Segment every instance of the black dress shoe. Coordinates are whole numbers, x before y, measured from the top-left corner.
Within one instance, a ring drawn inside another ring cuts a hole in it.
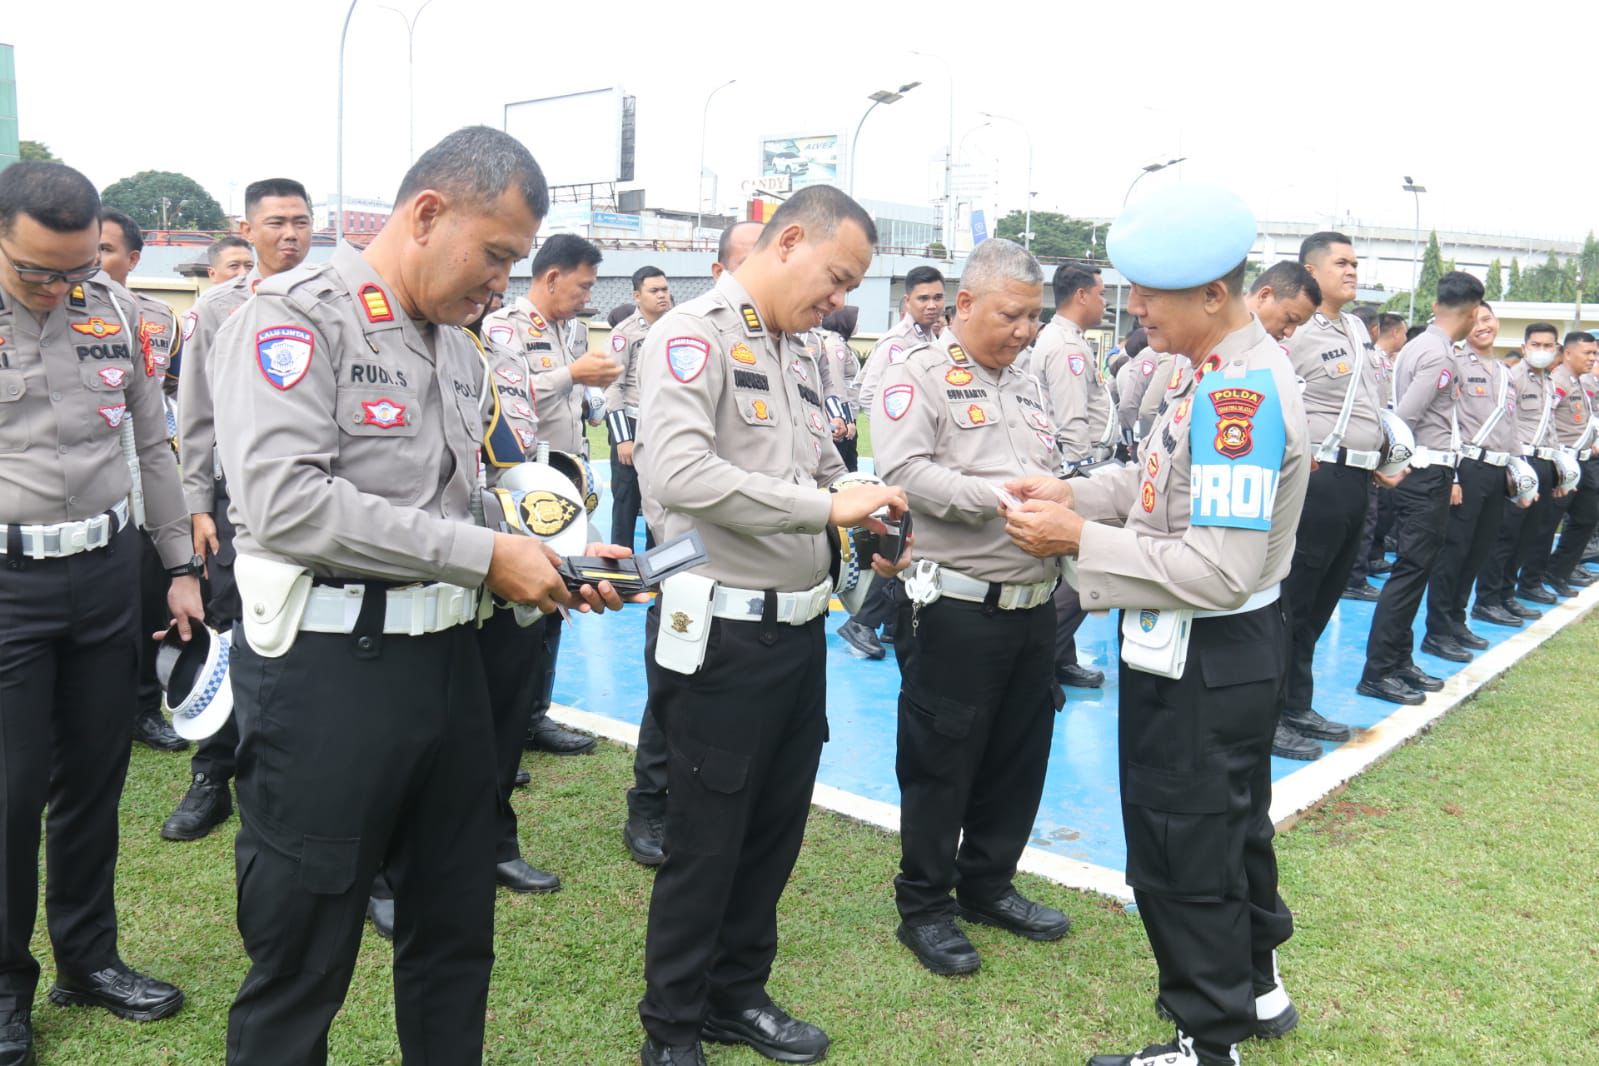
[[[1014,889],[996,900],[981,901],[957,900],[960,916],[970,921],[1001,928],[1028,939],[1038,941],[1053,941],[1065,935],[1070,930],[1070,920],[1063,912],[1027,899]]]
[[[664,862],[664,826],[661,819],[632,812],[623,828],[624,841],[633,859],[646,866],[657,866]]]
[[[518,788],[524,788],[530,785],[531,777],[530,772],[525,768],[519,766],[513,778],[513,787]]]
[[[1578,589],[1568,582],[1560,579],[1548,578],[1545,583],[1560,598],[1570,598],[1577,595]]]
[[[1503,606],[1506,611],[1526,621],[1536,620],[1542,617],[1543,612],[1522,603],[1513,595],[1506,599]]]
[[[232,812],[231,795],[226,781],[213,781],[206,773],[196,773],[187,792],[160,830],[160,836],[167,840],[190,841],[202,838],[229,818]]]
[[[178,736],[159,709],[152,709],[140,713],[136,716],[133,727],[133,740],[154,750],[172,752],[187,750],[190,745],[188,741]]]
[[[1302,761],[1311,761],[1319,758],[1323,752],[1319,744],[1280,721],[1275,730],[1272,748],[1272,754],[1280,757]]]
[[[369,897],[367,915],[379,937],[392,942],[395,934],[395,904],[392,898]]]
[[[673,1046],[659,1043],[652,1038],[647,1038],[640,1050],[640,1058],[641,1066],[707,1066],[701,1043],[697,1041],[691,1045]]]
[[[1559,604],[1559,598],[1554,593],[1542,588],[1523,588],[1518,590],[1517,595],[1523,599],[1548,606]]]
[[[1468,663],[1473,660],[1473,655],[1451,635],[1441,635],[1427,634],[1420,643],[1420,649],[1424,652],[1449,661]]]
[[[523,858],[518,858],[497,864],[495,869],[496,883],[516,893],[549,893],[559,890],[561,883],[559,877],[554,874],[531,867]]]
[[[1280,715],[1280,722],[1302,735],[1314,739],[1336,742],[1342,742],[1349,739],[1351,731],[1348,725],[1327,719],[1312,709],[1284,709]]]
[[[49,994],[51,1001],[61,1006],[99,1006],[122,1018],[141,1022],[158,1020],[176,1013],[183,1005],[184,995],[177,987],[134,971],[119,961],[116,965],[82,976],[59,975]]]
[[[724,1044],[746,1044],[767,1058],[786,1063],[812,1063],[824,1058],[830,1042],[825,1032],[815,1025],[793,1018],[775,1004],[769,1003],[765,1006],[729,1013],[712,1011],[702,1025],[702,1039]]]
[[[1579,565],[1569,573],[1565,579],[1567,583],[1580,588],[1586,588],[1599,581],[1599,575]]]
[[[883,624],[879,634],[879,641],[884,645],[894,645],[896,638],[896,628],[893,622]]]
[[[0,1066],[35,1066],[36,1059],[34,1055],[30,1011],[26,1010],[0,1012]]]
[[[1463,647],[1472,650],[1484,650],[1490,646],[1490,642],[1474,633],[1463,625],[1459,625],[1452,635],[1457,643]]]
[[[1359,585],[1347,586],[1341,594],[1340,598],[1368,602],[1377,602],[1380,598],[1380,589],[1363,581]]]
[[[847,620],[837,631],[838,635],[856,651],[866,658],[874,660],[883,660],[886,656],[886,651],[873,630],[858,622]]]
[[[590,752],[596,747],[596,737],[566,729],[546,717],[541,717],[531,728],[525,745],[527,749],[560,756],[578,755]]]
[[[1368,565],[1367,573],[1372,576],[1379,576],[1387,574],[1391,572],[1393,568],[1393,564],[1385,559]]]
[[[980,957],[974,947],[952,918],[946,917],[931,922],[912,926],[902,922],[896,930],[896,936],[917,958],[925,968],[938,975],[957,975],[971,973],[980,967]]]
[[[1396,671],[1395,675],[1404,683],[1414,689],[1424,693],[1437,692],[1442,690],[1445,683],[1442,679],[1421,671],[1413,662]]]
[[[1064,686],[1089,689],[1102,688],[1105,681],[1105,674],[1100,670],[1084,667],[1079,664],[1074,663],[1064,666],[1058,666],[1055,671],[1056,682]]]
[[[1474,619],[1492,624],[1512,628],[1520,628],[1523,623],[1522,618],[1506,609],[1502,604],[1494,603],[1485,604],[1480,601],[1473,606],[1470,616]]]
[[[1425,694],[1409,685],[1394,675],[1375,681],[1364,679],[1357,684],[1356,692],[1359,694],[1393,703],[1413,706],[1425,703]]]

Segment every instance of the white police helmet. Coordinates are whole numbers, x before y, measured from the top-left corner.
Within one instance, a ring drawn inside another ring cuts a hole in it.
[[[582,555],[588,542],[587,513],[584,500],[577,485],[553,465],[525,462],[506,469],[488,496],[498,505],[497,517],[507,530],[535,536],[544,541],[556,554],[564,556]]]
[[[1574,455],[1564,448],[1556,449],[1553,462],[1558,478],[1558,483],[1563,492],[1570,492],[1576,489],[1581,479],[1581,468]]]
[[[1409,465],[1415,453],[1416,445],[1413,433],[1406,423],[1392,410],[1382,409],[1379,414],[1384,439],[1381,451],[1381,459],[1377,470],[1385,477],[1395,477]]]
[[[861,609],[877,576],[871,568],[871,560],[879,544],[878,535],[867,528],[835,526],[830,539],[834,562],[831,572],[834,579],[834,590],[846,611],[853,615]],[[881,479],[870,473],[857,471],[845,474],[830,486],[831,491],[836,492],[849,487],[864,485],[880,486],[884,484]]]
[[[233,709],[233,695],[228,675],[231,648],[229,638],[203,625],[191,626],[191,639],[185,643],[174,625],[159,646],[155,667],[157,678],[165,691],[167,705],[171,709],[174,729],[184,739],[201,740],[214,735],[229,718]]]
[[[1506,468],[1507,493],[1515,504],[1522,507],[1530,506],[1538,492],[1538,477],[1533,467],[1525,458],[1513,455],[1508,462]]]
[[[580,491],[583,505],[586,513],[592,515],[600,501],[596,478],[592,466],[586,458],[578,454],[552,450],[548,454],[548,464],[568,477]]]

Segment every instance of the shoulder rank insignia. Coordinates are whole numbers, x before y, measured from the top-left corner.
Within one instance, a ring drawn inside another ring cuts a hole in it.
[[[383,290],[375,284],[369,283],[360,287],[359,294],[368,321],[372,323],[389,322],[394,321],[394,315]]]
[[[970,361],[970,358],[961,346],[957,343],[952,343],[948,346],[948,350],[951,361],[957,365],[964,366]]]
[[[549,327],[547,322],[538,311],[534,311],[530,313],[530,319],[534,327],[541,332],[548,330]]]
[[[69,298],[69,307],[80,309],[87,307],[86,295],[82,284],[77,284],[71,288]]]
[[[759,314],[753,305],[745,303],[740,306],[740,312],[747,331],[753,336],[764,332],[764,327]]]

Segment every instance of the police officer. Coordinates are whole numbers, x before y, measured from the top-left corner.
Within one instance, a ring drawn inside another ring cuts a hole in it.
[[[83,174],[57,163],[20,162],[0,172],[0,456],[0,775],[0,1063],[33,1062],[31,1011],[41,967],[28,951],[37,912],[41,815],[48,835],[46,913],[57,976],[49,997],[60,1005],[96,1005],[129,1020],[150,1021],[176,1013],[185,999],[179,989],[130,969],[118,955],[114,887],[118,839],[118,806],[128,762],[139,653],[139,523],[149,530],[169,575],[168,610],[185,640],[203,613],[188,521],[165,428],[160,368],[139,354],[140,309],[100,268],[101,200]]]
[[[422,155],[401,184],[393,215],[363,253],[345,245],[321,267],[268,279],[218,334],[212,371],[221,464],[231,474],[243,624],[235,628],[231,672],[239,730],[238,924],[251,964],[229,1016],[228,1062],[296,1065],[326,1061],[328,1028],[347,990],[360,940],[368,886],[380,864],[387,867],[396,891],[395,1002],[400,1047],[407,1061],[480,1062],[493,927],[494,744],[481,660],[473,634],[480,585],[504,599],[550,611],[569,597],[539,542],[483,529],[469,515],[480,435],[482,366],[472,339],[457,325],[472,321],[530,247],[549,195],[538,166],[518,142],[481,126],[455,132]],[[584,589],[584,603],[600,605],[595,589]]]
[[[670,746],[665,859],[654,880],[646,944],[642,1063],[702,1064],[701,1038],[740,1043],[786,1062],[813,1062],[825,1054],[829,1039],[818,1027],[789,1017],[764,989],[777,946],[776,905],[799,851],[826,726],[825,636],[822,620],[830,594],[828,526],[856,527],[884,507],[896,518],[906,507],[902,491],[880,486],[851,486],[831,495],[821,487],[845,472],[829,434],[813,362],[792,335],[811,329],[862,280],[871,259],[876,230],[868,214],[836,188],[812,185],[796,193],[776,211],[747,261],[706,295],[677,307],[652,328],[639,367],[645,421],[634,451],[649,522],[666,539],[698,529],[711,560],[693,574],[671,579],[647,617],[646,662],[651,705]]]
[[[1496,540],[1504,511],[1506,494],[1506,465],[1515,453],[1514,402],[1510,389],[1510,371],[1492,350],[1500,324],[1489,303],[1479,304],[1475,322],[1465,348],[1454,355],[1454,373],[1458,389],[1456,434],[1460,457],[1455,476],[1455,492],[1443,545],[1434,564],[1427,588],[1426,634],[1421,650],[1459,661],[1469,661],[1470,651],[1486,648],[1489,643],[1467,627],[1465,609],[1470,590]]]
[[[1065,936],[1070,923],[1061,911],[1026,899],[1013,886],[1016,864],[1031,834],[1042,791],[1059,694],[1050,677],[1055,623],[1051,594],[1060,574],[1058,560],[1033,558],[1011,544],[998,511],[996,490],[1005,479],[1054,476],[1060,467],[1056,430],[1040,383],[1014,363],[1030,342],[1041,304],[1043,274],[1033,256],[1014,242],[995,238],[977,245],[965,264],[956,301],[956,319],[938,340],[913,347],[903,362],[886,367],[871,426],[880,475],[904,488],[917,519],[918,560],[900,607],[895,652],[901,671],[896,769],[901,795],[901,868],[895,883],[899,939],[932,973],[969,973],[981,965],[978,953],[955,921],[956,915],[1043,942]]]
[[[141,530],[140,597],[140,662],[133,739],[155,750],[182,751],[190,745],[176,734],[161,712],[162,692],[155,670],[155,654],[158,644],[149,634],[164,629],[168,618],[166,596],[169,583],[159,552],[149,534]],[[181,338],[175,313],[163,302],[145,294],[130,292],[141,313],[137,341],[142,369],[161,382],[164,394],[176,386],[174,363],[181,353]],[[128,277],[139,262],[144,244],[141,228],[130,217],[116,209],[102,209],[99,249],[102,268],[115,284],[126,288]]]
[[[1287,573],[1312,452],[1296,376],[1282,350],[1243,306],[1244,259],[1255,237],[1254,220],[1238,198],[1217,188],[1187,184],[1147,195],[1126,210],[1109,231],[1108,255],[1132,286],[1128,307],[1147,327],[1152,348],[1206,354],[1153,426],[1135,466],[1062,483],[1038,477],[1007,486],[1026,501],[1009,515],[1011,536],[1031,555],[1074,555],[1082,602],[1095,609],[1122,607],[1123,665],[1120,676],[1119,753],[1128,876],[1159,968],[1161,1005],[1177,1021],[1176,1039],[1135,1054],[1096,1056],[1090,1066],[1186,1066],[1235,1062],[1233,1046],[1252,1034],[1281,1035],[1298,1017],[1276,974],[1275,950],[1292,932],[1292,919],[1279,894],[1271,841],[1269,756],[1288,641],[1288,618],[1278,590]]]
[[[1548,370],[1559,359],[1560,341],[1554,325],[1536,321],[1525,328],[1521,360],[1512,370],[1511,389],[1516,405],[1515,423],[1519,451],[1536,473],[1539,487],[1536,499],[1528,509],[1511,508],[1504,513],[1497,543],[1479,578],[1473,616],[1492,622],[1477,611],[1496,604],[1508,614],[1527,622],[1541,616],[1541,611],[1519,602],[1523,599],[1547,605],[1558,602],[1554,594],[1542,587],[1536,546],[1542,526],[1554,503],[1557,484],[1553,461],[1558,443],[1555,414],[1558,398]]]
[[[1342,598],[1376,602],[1381,592],[1367,581],[1369,576],[1390,573],[1392,568],[1386,560],[1385,543],[1393,522],[1393,489],[1374,478],[1368,489],[1368,506],[1362,542],[1366,546],[1357,552]],[[1382,313],[1377,317],[1376,339],[1367,352],[1384,386],[1384,403],[1392,407],[1392,372],[1395,359],[1406,341],[1407,325],[1405,318],[1396,314]]]
[[[1363,675],[1356,687],[1357,693],[1393,703],[1415,705],[1424,702],[1426,691],[1435,691],[1442,683],[1419,669],[1412,658],[1414,620],[1449,526],[1451,506],[1464,498],[1456,479],[1460,430],[1456,403],[1460,389],[1454,345],[1465,340],[1477,324],[1477,310],[1484,296],[1482,282],[1465,272],[1451,271],[1439,278],[1433,310],[1434,319],[1425,332],[1401,350],[1394,378],[1395,413],[1411,428],[1416,445],[1409,475],[1394,489],[1399,546],[1394,567],[1382,589],[1370,627]],[[1437,639],[1422,650],[1456,661],[1471,661],[1471,653],[1446,633],[1433,633]]]
[[[1565,522],[1558,546],[1551,551],[1543,580],[1560,596],[1570,596],[1593,581],[1586,570],[1577,567],[1590,536],[1599,525],[1599,465],[1592,457],[1592,435],[1588,429],[1593,416],[1592,400],[1581,380],[1590,371],[1598,345],[1590,332],[1574,331],[1564,338],[1561,361],[1551,369],[1551,378],[1558,398],[1554,421],[1559,445],[1578,462],[1581,472],[1577,488],[1557,499],[1554,510],[1563,515]]]
[[[624,370],[605,390],[606,412],[612,459],[611,470],[612,514],[611,542],[622,545],[632,545],[640,512],[640,499],[632,455],[639,410],[637,375],[637,355],[650,326],[671,307],[672,299],[666,275],[659,267],[644,266],[633,274],[633,294],[636,311],[612,328],[608,348]],[[646,546],[653,546],[653,538],[646,528]]]
[[[1062,263],[1053,274],[1051,284],[1056,314],[1040,330],[1027,367],[1044,388],[1058,443],[1060,459],[1068,471],[1112,458],[1119,435],[1119,421],[1099,362],[1084,336],[1084,331],[1102,323],[1106,304],[1103,279],[1097,267]],[[1057,621],[1054,651],[1054,679],[1069,687],[1098,688],[1104,684],[1104,672],[1078,664],[1075,635],[1087,615],[1081,608],[1074,586],[1062,581],[1053,594]]]
[[[829,412],[834,442],[847,469],[853,472],[858,469],[857,418],[859,389],[857,379],[861,366],[860,360],[849,343],[858,323],[859,307],[847,305],[825,316],[822,326],[811,332],[816,339],[824,387],[824,396]]]
[[[1315,740],[1342,741],[1351,735],[1347,725],[1326,719],[1313,709],[1315,647],[1335,609],[1357,551],[1361,550],[1369,483],[1379,462],[1384,438],[1379,419],[1384,404],[1382,381],[1368,356],[1369,332],[1358,318],[1342,310],[1355,299],[1358,258],[1348,236],[1324,230],[1304,238],[1298,260],[1318,284],[1323,298],[1313,318],[1295,331],[1287,346],[1296,373],[1304,380],[1303,402],[1319,466],[1311,475],[1293,552],[1293,567],[1284,588],[1284,600],[1292,618],[1292,652],[1281,721],[1272,746],[1275,756],[1306,760],[1319,757],[1321,749]]]
[[[1141,440],[1143,435],[1139,420],[1139,413],[1145,392],[1156,378],[1162,353],[1144,347],[1137,355],[1131,355],[1117,375],[1117,405],[1119,421],[1125,440]]]
[[[250,271],[255,264],[252,246],[244,238],[230,234],[212,243],[207,249],[207,276],[211,284],[215,286]]]

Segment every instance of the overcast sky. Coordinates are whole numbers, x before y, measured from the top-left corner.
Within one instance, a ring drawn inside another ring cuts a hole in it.
[[[1404,173],[1423,183],[1422,226],[1577,239],[1599,224],[1595,67],[1582,57],[1599,37],[1599,19],[1590,5],[1521,0],[1512,5],[1436,5],[1396,0],[1335,4],[1057,3],[752,3],[572,3],[433,0],[416,24],[415,123],[418,151],[461,124],[499,124],[505,102],[618,84],[638,98],[638,178],[651,206],[692,209],[705,94],[732,76],[711,107],[706,167],[719,175],[723,207],[757,171],[761,134],[852,132],[874,90],[923,81],[899,103],[877,109],[861,136],[855,192],[878,199],[923,203],[938,194],[950,121],[949,81],[942,62],[910,55],[912,49],[944,55],[954,66],[954,135],[960,160],[996,168],[1001,203],[1020,208],[1026,186],[1027,143],[1013,123],[980,128],[984,110],[1018,118],[1033,137],[1035,209],[1112,216],[1141,165],[1186,154],[1181,173],[1155,174],[1144,182],[1207,179],[1234,187],[1263,219],[1412,225],[1413,199],[1399,188]],[[102,186],[141,169],[172,169],[197,177],[226,209],[251,179],[282,174],[303,179],[319,200],[334,189],[335,108],[341,0],[29,3],[7,0],[0,38],[16,46],[21,137],[41,141]],[[345,195],[390,198],[407,164],[406,35],[402,18],[372,0],[359,0],[347,50]],[[549,138],[581,137],[582,130],[550,129]],[[392,0],[409,14],[421,0]]]

